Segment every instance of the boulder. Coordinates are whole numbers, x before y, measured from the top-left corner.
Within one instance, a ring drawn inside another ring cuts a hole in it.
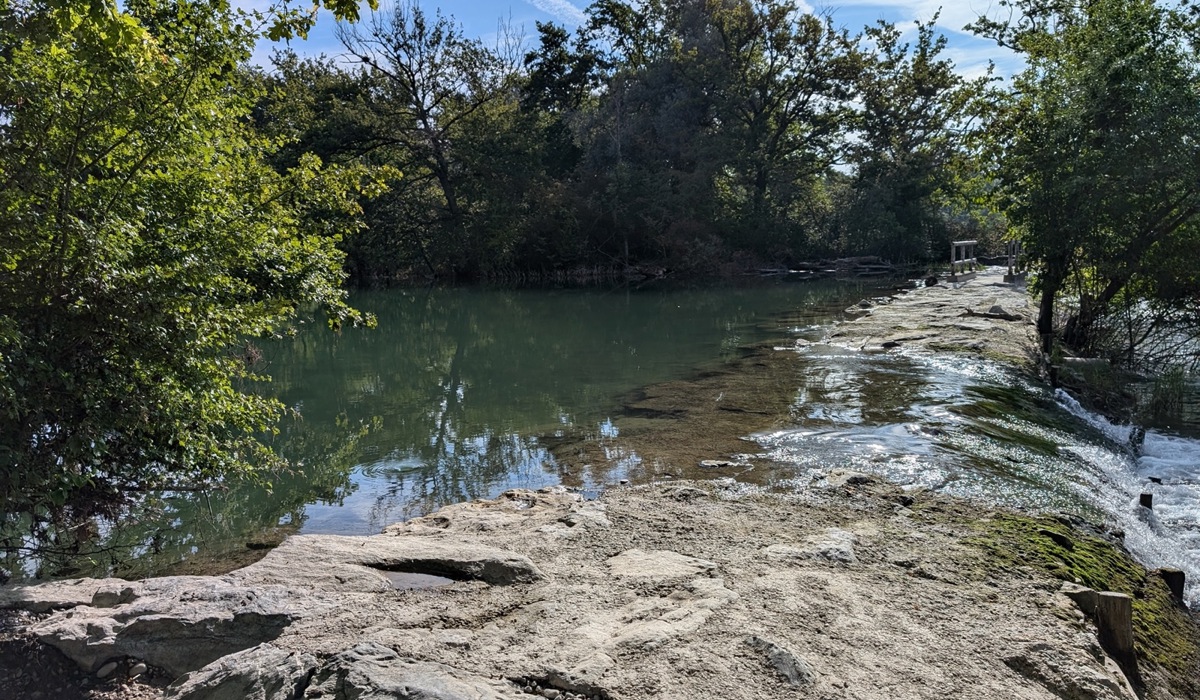
[[[183,675],[168,687],[164,696],[165,700],[271,700],[301,697],[319,663],[316,657],[306,654],[286,651],[265,643],[253,648],[225,656],[199,670]]]
[[[134,584],[137,593],[132,602],[100,608],[84,605],[56,613],[32,626],[30,630],[39,640],[57,648],[87,671],[94,670],[111,660],[126,656],[135,657],[176,675],[196,670],[224,656],[276,638],[293,620],[308,613],[306,599],[289,598],[285,589],[277,586],[245,587],[214,578],[196,577],[168,577]]]
[[[401,658],[395,651],[377,644],[366,643],[340,653],[316,671],[304,696],[312,698],[387,698],[391,700],[514,700],[526,696],[510,682],[485,678],[442,664]]]

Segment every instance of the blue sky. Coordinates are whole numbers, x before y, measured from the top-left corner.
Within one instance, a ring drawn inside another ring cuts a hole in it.
[[[818,0],[809,0],[808,9],[830,14],[836,24],[854,33],[882,18],[909,29],[915,20],[926,21],[941,9],[937,27],[949,40],[947,54],[964,74],[972,76],[983,72],[989,60],[996,62],[1001,74],[1011,74],[1019,65],[1015,58],[989,41],[984,41],[962,31],[963,27],[981,14],[993,15],[1000,10],[995,0],[843,0],[820,5]],[[535,21],[552,21],[573,29],[584,19],[583,11],[589,0],[422,0],[420,4],[429,12],[438,9],[459,21],[467,35],[487,39],[495,34],[501,18],[509,20],[512,26],[523,30],[528,41],[536,36]],[[303,55],[326,55],[334,58],[343,52],[333,33],[334,22],[328,13],[322,12],[317,25],[307,41],[292,41],[292,48]],[[266,64],[272,47],[265,43],[256,50],[256,62]],[[385,6],[389,0],[380,0],[381,6]]]

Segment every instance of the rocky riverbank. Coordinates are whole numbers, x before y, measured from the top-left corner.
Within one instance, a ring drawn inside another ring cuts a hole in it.
[[[21,626],[5,643],[38,644],[70,658],[101,692],[75,686],[56,696],[33,668],[0,672],[0,697],[103,697],[100,692],[194,700],[224,698],[793,698],[1080,698],[1200,698],[1200,638],[1194,617],[1174,601],[1162,580],[1121,553],[1118,534],[1068,518],[1013,514],[922,491],[906,491],[856,471],[831,471],[805,485],[778,491],[733,480],[669,481],[611,488],[594,501],[562,488],[510,492],[495,500],[457,504],[367,538],[304,535],[290,538],[259,562],[222,576],[169,577],[136,582],[90,579],[0,588],[0,608],[19,611]],[[1032,338],[1025,295],[989,274],[956,289],[936,287],[862,304],[863,317],[832,329],[829,342],[870,351],[969,352],[1028,363]],[[1137,662],[1122,669],[1102,648],[1077,590],[1064,582],[1133,595]],[[157,678],[120,687],[111,678]]]

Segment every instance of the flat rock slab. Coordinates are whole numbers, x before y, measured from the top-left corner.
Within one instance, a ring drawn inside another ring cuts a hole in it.
[[[706,574],[716,569],[717,565],[713,562],[695,558],[669,551],[655,551],[647,552],[637,549],[632,549],[610,558],[607,562],[613,574],[619,576],[631,576],[655,578],[691,577]]]
[[[297,537],[248,568],[220,577],[177,577],[136,582],[96,580],[0,590],[1,600],[33,610],[69,606],[39,621],[36,632],[89,668],[129,656],[182,676],[170,691],[170,700],[269,700],[376,698],[505,699],[558,698],[786,700],[803,696],[833,700],[1060,700],[1064,697],[1119,698],[1120,682],[1095,652],[1095,640],[1076,627],[1074,603],[1028,571],[997,569],[969,541],[982,510],[933,494],[908,494],[880,480],[848,481],[835,489],[822,482],[787,493],[702,482],[676,482],[609,490],[597,504],[561,490],[511,491],[496,500],[453,505],[370,538]],[[394,590],[381,568],[402,566],[458,572],[459,581],[434,590]],[[896,515],[896,502],[903,496],[929,524]]]
[[[194,671],[222,657],[275,639],[295,621],[325,616],[338,610],[337,594],[382,593],[395,589],[386,572],[402,571],[503,586],[537,581],[545,577],[527,556],[451,537],[409,537],[381,535],[372,537],[294,536],[257,563],[222,577],[168,577],[137,582],[87,579],[2,589],[0,603],[35,611],[62,609],[31,628],[32,633],[90,671],[114,659],[127,656],[140,659],[176,675]]]
[[[302,535],[289,538],[260,561],[229,576],[246,585],[276,584],[316,591],[380,591],[393,587],[383,571],[399,571],[440,576],[458,580],[478,580],[493,585],[508,585],[538,581],[544,576],[526,556],[456,538],[410,537],[387,535],[356,537],[318,535]]]
[[[1032,323],[1031,303],[1024,286],[1004,283],[1004,269],[992,268],[980,272],[976,277],[958,284],[914,289],[900,295],[883,312],[859,317],[837,325],[826,340],[831,344],[865,350],[883,350],[902,349],[943,353],[949,351],[995,354],[1018,364],[1028,363],[1030,348],[1036,347],[1036,336]]]

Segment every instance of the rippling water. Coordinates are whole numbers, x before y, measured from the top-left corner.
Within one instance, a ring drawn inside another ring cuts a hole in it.
[[[819,345],[800,349],[805,379],[796,390],[792,413],[794,425],[755,436],[773,459],[796,467],[794,479],[818,478],[832,468],[846,468],[875,473],[910,488],[923,487],[998,504],[1074,513],[1093,519],[1109,519],[1126,532],[1125,543],[1137,558],[1150,567],[1177,567],[1188,573],[1190,605],[1200,603],[1200,439],[1149,429],[1140,452],[1129,448],[1131,426],[1117,426],[1081,408],[1071,397],[985,361],[960,356],[934,357],[896,353],[866,353]],[[1140,493],[1154,494],[1154,510],[1139,507]]]

